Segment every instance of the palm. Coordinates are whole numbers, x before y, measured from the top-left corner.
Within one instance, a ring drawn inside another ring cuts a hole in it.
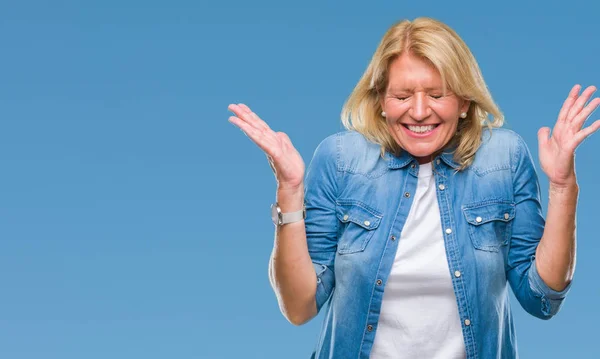
[[[264,151],[278,182],[279,188],[285,189],[290,188],[297,188],[302,184],[304,176],[305,166],[304,162],[299,153],[292,144],[288,136],[282,132],[275,132],[261,119],[244,104],[233,104],[228,107],[237,116],[230,116],[229,121],[240,128],[244,133]]]
[[[575,180],[574,157],[575,150],[581,143],[586,138],[600,128],[600,120],[596,121],[591,125],[585,128],[582,128],[586,120],[591,114],[600,104],[600,98],[596,98],[586,105],[585,105],[596,89],[592,86],[588,87],[579,97],[580,86],[576,84],[573,88],[564,103],[550,137],[550,128],[546,127],[542,128],[538,133],[539,147],[539,155],[541,167],[548,177],[550,182],[557,185],[566,185]]]

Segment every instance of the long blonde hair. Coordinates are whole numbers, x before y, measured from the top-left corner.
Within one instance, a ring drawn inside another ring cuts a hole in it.
[[[341,114],[343,124],[346,129],[357,131],[371,141],[381,145],[381,156],[387,151],[397,155],[403,151],[390,134],[385,121],[380,114],[382,110],[380,100],[387,88],[389,67],[392,61],[405,52],[427,60],[439,71],[445,87],[461,98],[471,101],[466,118],[459,120],[456,134],[451,142],[455,145],[454,158],[460,165],[460,169],[464,169],[472,163],[475,154],[481,143],[481,132],[485,124],[490,130],[494,127],[501,127],[505,121],[503,115],[493,100],[486,85],[476,60],[468,47],[454,30],[437,20],[425,17],[421,17],[412,21],[404,20],[397,23],[388,29],[376,50],[366,70],[344,105]]]

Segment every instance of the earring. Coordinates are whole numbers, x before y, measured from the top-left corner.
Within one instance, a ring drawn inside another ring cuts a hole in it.
[[[382,111],[381,114],[382,117],[386,117],[386,115],[387,115],[385,111]]]
[[[464,118],[463,119],[467,117],[467,113],[466,112],[462,112],[460,115],[460,118]]]

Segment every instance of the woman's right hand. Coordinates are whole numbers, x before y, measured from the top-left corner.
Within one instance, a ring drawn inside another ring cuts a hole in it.
[[[282,132],[275,132],[247,106],[243,104],[229,104],[228,109],[233,112],[236,116],[229,117],[229,121],[238,127],[254,142],[263,150],[275,175],[278,185],[278,190],[295,190],[300,189],[303,184],[305,165],[303,160],[299,153],[292,144],[288,136]]]

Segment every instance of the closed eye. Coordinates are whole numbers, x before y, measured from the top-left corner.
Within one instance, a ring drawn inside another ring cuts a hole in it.
[[[430,97],[436,99],[440,99],[444,97],[443,95],[430,95]],[[398,100],[403,101],[408,99],[408,97],[396,97]]]

